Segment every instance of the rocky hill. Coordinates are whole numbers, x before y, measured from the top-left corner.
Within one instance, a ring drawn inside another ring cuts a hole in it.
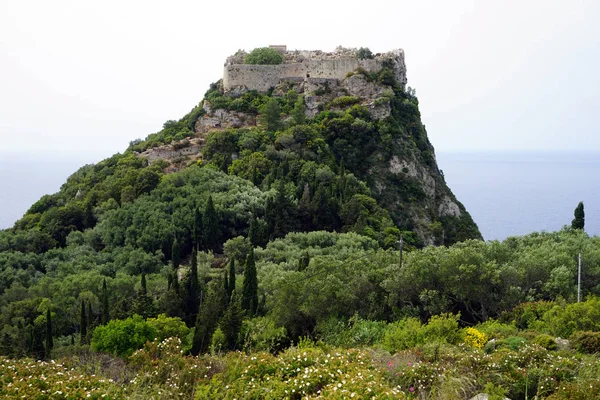
[[[201,141],[224,131],[269,130],[260,120],[260,103],[265,103],[266,99],[276,99],[282,108],[281,123],[273,137],[285,137],[284,131],[294,126],[303,125],[317,128],[333,154],[336,164],[343,163],[348,170],[367,183],[371,194],[390,214],[395,224],[405,231],[413,231],[417,244],[449,244],[471,238],[481,238],[478,229],[468,213],[448,187],[436,163],[434,149],[429,141],[418,110],[418,101],[411,90],[406,88],[406,69],[403,50],[396,50],[381,54],[356,55],[359,50],[340,48],[330,54],[320,51],[287,51],[277,48],[282,56],[280,65],[245,64],[246,52],[240,51],[226,60],[223,80],[215,83],[203,101],[193,125],[193,135]],[[290,98],[303,100],[303,124],[294,123]],[[178,152],[160,150],[170,160],[201,151],[199,146],[183,147]],[[232,150],[231,158],[243,157],[242,148]],[[146,150],[148,160],[154,160],[158,150]],[[183,139],[180,143],[188,143],[189,139]]]

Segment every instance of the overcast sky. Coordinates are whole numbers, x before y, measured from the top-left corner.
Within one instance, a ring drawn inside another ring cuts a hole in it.
[[[402,47],[406,54],[409,86],[416,88],[423,120],[436,151],[461,150],[600,150],[600,1],[515,0],[491,1],[358,1],[332,2],[309,0],[297,2],[267,1],[134,1],[0,0],[0,152],[37,154],[48,152],[64,154],[83,153],[93,162],[125,149],[130,141],[160,130],[164,120],[180,118],[201,100],[210,83],[221,79],[224,59],[241,47],[247,50],[272,44],[286,44],[289,49],[320,49],[331,51],[338,45],[348,47],[369,47],[374,53]]]

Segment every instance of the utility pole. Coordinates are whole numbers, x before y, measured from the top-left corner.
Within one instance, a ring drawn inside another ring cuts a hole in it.
[[[402,266],[403,246],[403,239],[402,232],[400,232],[400,238],[398,242],[396,243],[399,243],[399,249],[400,247],[399,256],[399,263],[401,268]]]
[[[579,303],[581,300],[581,251],[578,256],[578,278],[577,297],[577,302]]]

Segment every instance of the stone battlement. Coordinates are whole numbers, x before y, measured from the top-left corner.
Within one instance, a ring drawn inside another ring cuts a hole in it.
[[[282,82],[289,81],[297,82],[298,80],[331,79],[342,80],[346,78],[347,74],[361,68],[369,72],[378,72],[386,62],[390,65],[398,82],[404,86],[406,82],[406,69],[403,50],[399,49],[377,55],[372,59],[357,59],[356,54],[356,49],[347,49],[339,47],[336,51],[330,53],[319,51],[286,51],[282,53],[284,60],[282,64],[274,65],[265,65],[243,64],[246,53],[240,50],[234,55],[228,58],[224,66],[223,85],[224,90],[228,91],[237,87],[245,87],[251,90],[266,91]],[[278,48],[285,48],[283,45]]]

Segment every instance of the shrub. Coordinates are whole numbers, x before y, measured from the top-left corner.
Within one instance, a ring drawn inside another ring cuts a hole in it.
[[[486,334],[472,327],[465,328],[465,335],[464,340],[466,344],[470,346],[478,349],[482,349],[487,342],[488,338]]]
[[[381,321],[373,321],[362,319],[357,316],[353,316],[347,323],[343,320],[332,318],[318,324],[317,329],[321,339],[326,343],[331,345],[343,347],[366,346],[372,345],[381,341],[388,323]]]
[[[546,334],[542,334],[537,336],[533,339],[533,343],[537,344],[547,349],[548,350],[556,350],[558,346],[555,340],[549,335]]]
[[[248,320],[244,320],[242,328],[243,346],[246,350],[263,351],[267,351],[275,354],[281,350],[287,342],[286,329],[283,327],[276,326],[272,320],[266,317],[258,317]]]
[[[329,104],[329,108],[336,107],[347,107],[351,106],[360,102],[359,98],[355,96],[341,96],[332,100]]]
[[[406,318],[388,325],[382,341],[382,347],[391,353],[412,348],[424,342],[424,336],[421,322],[416,318]]]
[[[246,55],[244,59],[244,64],[272,65],[281,64],[283,61],[283,56],[279,52],[274,49],[267,47],[261,48],[256,48]]]
[[[573,332],[580,331],[600,331],[600,298],[590,298],[584,302],[571,304],[564,306],[557,305],[545,312],[542,319],[548,332],[556,336],[565,337],[569,337]]]
[[[502,323],[495,320],[491,319],[478,325],[477,328],[480,331],[484,333],[491,339],[503,339],[517,334],[518,330],[514,325]]]
[[[359,59],[372,59],[375,57],[374,55],[369,48],[363,47],[362,47],[358,49],[356,53],[356,57]]]
[[[190,330],[182,320],[178,317],[168,317],[164,314],[160,314],[155,318],[149,318],[146,322],[156,330],[156,339],[160,341],[172,337],[176,337],[184,342]]]
[[[124,320],[112,320],[106,325],[97,327],[93,333],[91,344],[92,349],[96,351],[111,353],[118,356],[125,357],[129,356],[136,350],[141,348],[146,342],[154,340],[157,334],[157,329],[149,324],[140,315],[135,315]]]
[[[527,343],[527,341],[525,338],[519,336],[515,336],[507,338],[501,342],[502,347],[507,347],[512,350],[517,350],[521,347]]]
[[[460,336],[459,332],[458,321],[460,317],[460,314],[442,314],[433,316],[423,328],[423,333],[427,341],[442,342],[453,344],[458,344]]]
[[[585,332],[578,332],[572,335],[571,339],[573,343],[576,350],[583,353],[588,353],[592,354],[596,353],[600,353],[600,332],[591,332],[587,331]]]

